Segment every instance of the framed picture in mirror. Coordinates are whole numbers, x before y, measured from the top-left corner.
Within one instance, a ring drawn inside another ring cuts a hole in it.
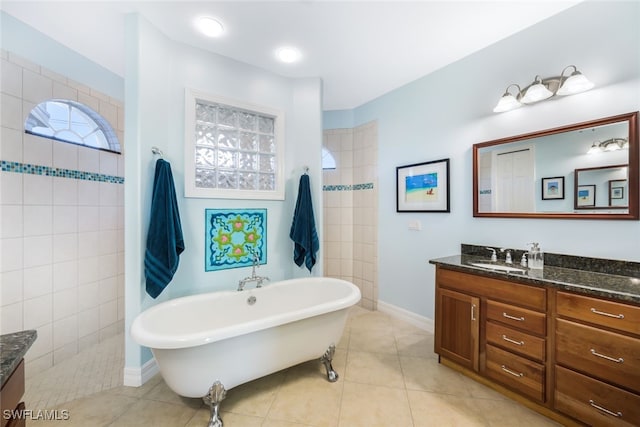
[[[575,205],[575,209],[584,208],[591,208],[595,207],[595,200],[596,185],[577,185]]]

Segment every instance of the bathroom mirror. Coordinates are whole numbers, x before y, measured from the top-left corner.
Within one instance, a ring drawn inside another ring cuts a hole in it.
[[[638,131],[637,127],[638,111],[616,116],[475,144],[473,148],[473,217],[540,218],[595,219],[639,219],[638,189],[640,184]]]

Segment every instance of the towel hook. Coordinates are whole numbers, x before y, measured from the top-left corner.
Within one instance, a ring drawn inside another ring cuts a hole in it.
[[[163,152],[158,147],[154,146],[151,149],[152,153],[155,155],[159,155],[161,159],[162,157],[163,159]]]
[[[308,166],[304,166],[303,168],[304,172],[304,174],[308,174],[309,168]]]

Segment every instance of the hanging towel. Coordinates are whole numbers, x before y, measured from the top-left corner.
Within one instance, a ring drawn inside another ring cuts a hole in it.
[[[185,249],[173,178],[170,164],[162,159],[158,159],[156,163],[152,197],[151,212],[144,263],[146,282],[146,291],[151,297],[156,298],[170,282],[178,267],[179,256]]]
[[[294,253],[294,261],[299,267],[304,262],[310,273],[316,262],[316,253],[319,248],[319,242],[315,226],[309,179],[308,174],[303,174],[300,179],[298,196],[295,208],[292,226],[290,232],[290,238],[295,242]]]

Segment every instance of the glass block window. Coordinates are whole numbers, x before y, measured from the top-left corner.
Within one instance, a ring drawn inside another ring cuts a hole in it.
[[[32,109],[25,123],[25,132],[63,142],[86,146],[92,148],[114,152],[121,153],[121,148],[115,132],[107,120],[89,107],[76,101],[61,99],[51,99],[41,103]]]
[[[185,193],[187,197],[257,198],[262,199],[282,199],[284,195],[282,180],[283,130],[283,113],[262,107],[245,105],[234,101],[217,99],[187,90],[186,101],[186,144],[187,144]]]

